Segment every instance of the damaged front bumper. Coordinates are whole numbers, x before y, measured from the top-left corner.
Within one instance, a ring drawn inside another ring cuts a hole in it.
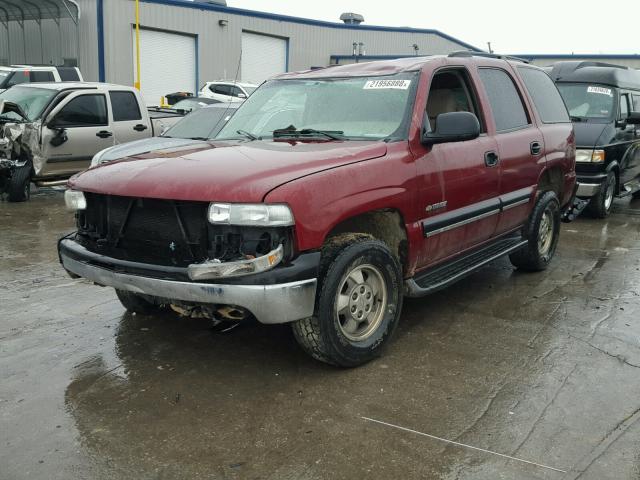
[[[203,304],[241,307],[252,313],[260,323],[271,324],[288,323],[313,316],[315,302],[319,253],[310,253],[303,255],[287,266],[281,266],[268,272],[231,279],[218,279],[216,283],[183,281],[176,279],[185,275],[182,268],[144,264],[111,258],[90,251],[69,237],[64,237],[59,241],[58,248],[60,260],[63,266],[70,274],[88,279],[96,284],[170,300]],[[150,272],[142,276],[141,272]]]

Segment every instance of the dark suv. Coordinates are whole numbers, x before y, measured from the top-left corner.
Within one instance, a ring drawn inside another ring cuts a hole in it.
[[[590,199],[588,210],[596,217],[603,218],[609,214],[614,197],[632,195],[637,199],[640,195],[640,72],[626,67],[594,62],[567,61],[554,64],[549,73],[555,82],[566,104],[574,124],[577,148],[576,159],[576,170],[578,178],[578,197]]]
[[[425,296],[454,282],[504,254],[521,270],[544,270],[554,255],[559,236],[561,212],[571,204],[575,184],[573,127],[557,88],[543,70],[515,60],[464,53],[358,64],[281,75],[262,84],[239,108],[214,139],[117,159],[72,177],[66,195],[67,206],[77,212],[77,231],[59,241],[60,262],[72,274],[115,289],[124,307],[139,313],[167,305],[184,314],[209,317],[219,322],[237,322],[253,316],[265,324],[290,323],[297,341],[314,358],[340,366],[356,366],[380,354],[399,321],[404,296]]]

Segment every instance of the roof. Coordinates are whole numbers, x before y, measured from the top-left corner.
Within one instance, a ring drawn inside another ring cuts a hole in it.
[[[342,65],[337,65],[309,70],[285,73],[274,77],[278,79],[293,78],[325,78],[329,76],[334,77],[351,77],[366,76],[391,75],[403,72],[420,70],[426,63],[446,57],[438,54],[438,56],[411,57],[387,60],[357,63]]]
[[[481,49],[434,29],[424,29],[405,27],[394,27],[363,24],[349,24],[316,20],[291,16],[230,7],[222,5],[190,1],[191,0],[140,0],[147,3],[151,3],[219,12],[242,16],[275,20],[278,21],[302,24],[328,28],[354,30],[367,31],[396,32],[424,34],[430,34],[435,35],[458,44],[465,48],[475,51],[482,51]]]
[[[530,60],[541,59],[539,60],[549,59],[576,60],[592,59],[593,60],[610,60],[614,59],[621,60],[640,60],[640,54],[514,54],[514,56]]]
[[[625,88],[640,89],[640,71],[621,66],[585,61],[563,61],[554,63],[549,74],[555,82],[565,82],[594,83],[603,84]]]
[[[229,84],[238,85],[244,87],[257,87],[258,85],[252,83],[236,81],[234,80],[215,80],[213,81],[209,81],[205,82],[207,85],[212,84]]]
[[[12,21],[23,22],[26,20],[34,20],[39,21],[45,19],[52,19],[71,18],[76,24],[80,16],[80,10],[75,0],[0,0],[0,22],[7,22]]]
[[[16,86],[27,88],[42,88],[56,90],[87,89],[104,89],[108,88],[127,89],[133,89],[133,87],[121,85],[96,82],[39,82],[35,83],[23,83]]]
[[[0,70],[11,71],[22,71],[26,69],[30,70],[39,71],[53,71],[60,67],[55,66],[33,65],[13,65],[9,66],[0,66]],[[69,68],[76,68],[74,67],[66,67]]]

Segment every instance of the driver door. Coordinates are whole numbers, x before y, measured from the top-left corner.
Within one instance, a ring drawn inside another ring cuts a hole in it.
[[[108,104],[105,94],[94,91],[80,91],[70,95],[51,112],[42,128],[41,145],[44,162],[41,169],[36,169],[38,177],[67,176],[88,168],[92,157],[97,152],[114,144],[113,132],[110,126]]]

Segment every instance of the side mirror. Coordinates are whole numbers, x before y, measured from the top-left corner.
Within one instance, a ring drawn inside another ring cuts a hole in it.
[[[67,132],[66,134],[66,129],[62,128],[57,128],[50,125],[49,124],[48,128],[55,130],[55,135],[51,138],[49,142],[52,146],[57,147],[65,143],[68,139]]]
[[[632,124],[636,125],[640,124],[640,112],[637,112],[633,111],[635,112],[630,112],[626,120],[627,125],[628,124]]]
[[[246,99],[247,97],[247,95],[243,93],[238,93],[237,96],[239,98]]]
[[[439,143],[455,142],[472,140],[476,138],[480,135],[480,125],[476,116],[470,112],[449,112],[438,115],[436,119],[436,132],[426,132],[426,115],[423,127],[422,143],[428,145]]]

